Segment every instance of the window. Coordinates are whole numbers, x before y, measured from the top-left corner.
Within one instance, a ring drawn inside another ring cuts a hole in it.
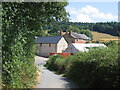
[[[49,47],[51,47],[51,44],[49,44]]]
[[[40,44],[40,47],[42,47],[42,44]]]

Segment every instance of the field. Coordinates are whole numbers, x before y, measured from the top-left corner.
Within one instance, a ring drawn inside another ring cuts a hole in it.
[[[93,37],[93,41],[100,41],[105,42],[113,40],[114,41],[119,41],[120,42],[119,38],[117,36],[113,36],[108,34],[96,32],[92,31]]]

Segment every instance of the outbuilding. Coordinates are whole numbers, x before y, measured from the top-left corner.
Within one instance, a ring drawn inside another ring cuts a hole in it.
[[[107,46],[103,44],[89,43],[73,43],[69,44],[68,48],[63,52],[71,53],[76,54],[74,53],[82,52],[89,51],[89,49],[103,47],[107,47]]]

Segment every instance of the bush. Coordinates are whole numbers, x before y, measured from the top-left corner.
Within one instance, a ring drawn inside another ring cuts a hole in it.
[[[93,49],[88,52],[82,52],[69,57],[64,59],[60,58],[56,58],[55,62],[54,63],[56,66],[56,70],[57,72],[61,71],[65,73],[67,77],[71,79],[72,80],[77,83],[80,88],[118,88],[120,84],[120,78],[119,76],[120,72],[117,71],[120,70],[120,67],[118,66],[120,63],[119,59],[118,58],[118,45],[114,45],[113,47],[107,48],[101,49],[103,48],[97,49]],[[50,64],[49,67],[52,67]]]
[[[59,55],[55,54],[51,56],[47,62],[46,67],[47,67],[52,70],[57,70],[57,66],[56,63],[55,65],[56,59],[61,58],[63,58]]]
[[[108,42],[102,42],[107,46],[114,46],[118,44],[118,43],[114,41],[110,41]]]
[[[65,67],[65,60],[62,58],[57,58],[55,62],[56,68],[58,73],[64,73]]]
[[[117,72],[118,68],[118,61],[117,63],[118,57],[118,53],[116,49],[115,48],[113,49],[107,49],[91,50],[90,52],[82,54],[80,53],[76,55],[78,55],[76,61],[72,63],[72,65],[70,69],[69,67],[69,72],[66,73],[68,77],[75,81],[81,88],[97,88],[95,87],[100,88],[98,87],[103,88],[114,87],[118,87],[117,81],[118,82],[116,78],[117,76],[118,70]]]

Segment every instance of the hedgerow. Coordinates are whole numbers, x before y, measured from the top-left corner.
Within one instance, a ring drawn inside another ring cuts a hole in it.
[[[47,67],[52,70],[57,70],[57,64],[55,63],[57,59],[62,58],[60,55],[52,55],[47,62],[46,67]]]
[[[119,88],[120,82],[120,70],[119,63],[120,65],[119,56],[118,45],[114,45],[114,46],[102,49],[95,49],[91,50],[88,52],[81,52],[72,56],[69,57],[65,59],[59,58],[60,59],[56,58],[57,59],[52,61],[56,62],[56,65],[60,65],[56,68],[57,73],[60,70],[66,74],[66,76],[72,80],[81,88]],[[64,63],[60,64],[58,63],[64,60]],[[63,66],[65,67],[61,70],[61,68],[59,67],[63,67]],[[51,67],[50,65],[49,67]]]
[[[35,60],[34,59],[35,51],[34,40],[37,32],[41,30],[42,26],[43,26],[54,21],[62,21],[66,16],[67,15],[64,7],[67,5],[67,2],[53,2],[55,3],[47,2],[24,2],[20,1],[22,2],[2,2],[2,68],[2,87],[9,88],[30,88],[37,83],[35,82],[36,76],[36,67],[34,64]]]

